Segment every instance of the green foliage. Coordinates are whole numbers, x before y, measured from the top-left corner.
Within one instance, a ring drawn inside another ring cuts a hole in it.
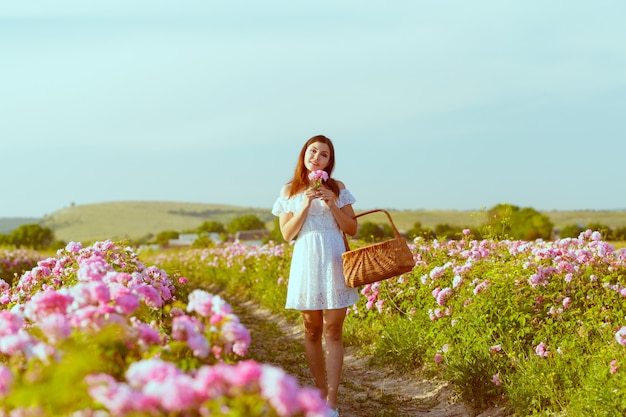
[[[569,406],[570,415],[579,416],[590,416],[605,417],[622,416],[626,415],[626,398],[623,394],[626,390],[626,374],[622,368],[626,365],[624,361],[619,359],[611,366],[612,357],[606,348],[596,354],[588,358],[589,363],[588,365],[589,371],[580,382],[585,388],[585,395],[581,395],[573,396],[572,401]],[[623,353],[619,352],[617,357],[623,358]]]
[[[577,224],[572,224],[564,226],[560,231],[559,234],[560,239],[561,238],[575,238],[579,236],[584,230],[583,227],[582,227]]]
[[[615,229],[613,232],[613,239],[617,241],[626,241],[626,227],[622,227]]]
[[[0,279],[4,280],[7,284],[12,285],[15,277],[19,277],[26,271],[30,270],[36,266],[38,261],[45,259],[44,255],[36,251],[22,249],[18,250],[8,250],[0,249]]]
[[[155,242],[161,246],[165,247],[169,245],[169,240],[172,239],[177,239],[179,236],[179,232],[170,230],[160,232],[156,235]]]
[[[392,315],[385,321],[385,325],[378,329],[377,334],[380,338],[380,341],[374,345],[372,350],[373,356],[373,362],[385,366],[393,366],[402,369],[414,369],[422,367],[429,347],[427,341],[424,337],[420,328],[429,324],[426,316],[413,316],[409,319],[404,316]]]
[[[540,239],[549,240],[552,236],[553,225],[548,216],[540,213],[532,208],[523,208],[517,211],[511,220],[511,234],[514,239],[530,241]]]
[[[220,234],[222,233],[226,233],[226,228],[223,223],[216,221],[205,221],[197,228],[197,232],[200,233],[216,233]]]
[[[437,224],[434,229],[434,233],[438,239],[450,239],[461,238],[462,234],[463,227],[448,225],[450,224]]]
[[[479,411],[499,402],[507,403],[516,415],[623,415],[626,408],[626,348],[615,341],[615,332],[626,323],[626,298],[622,295],[626,288],[625,252],[614,253],[612,247],[588,235],[578,241],[475,240],[471,234],[460,240],[426,242],[422,239],[411,245],[416,261],[416,268],[409,274],[360,288],[360,301],[351,309],[345,323],[345,344],[359,347],[364,354],[372,354],[374,363],[401,369],[420,367],[424,372],[440,376],[453,383],[461,397]],[[200,266],[189,259],[173,260],[199,279],[206,280],[245,298],[251,297],[278,313],[297,319],[297,313],[283,310],[291,247],[283,244],[284,252],[274,252],[279,246],[250,250],[236,259],[222,251],[218,266]],[[513,216],[513,207],[500,207],[495,213],[490,233],[505,236],[513,230],[510,218],[525,219],[536,226],[533,211],[518,210],[519,217]],[[447,297],[437,298],[445,288]]]
[[[508,204],[499,204],[490,209],[488,213],[488,221],[482,226],[486,232],[483,236],[496,239],[511,239],[533,241],[531,240],[542,239],[547,240],[551,239],[552,231],[554,226],[548,216],[540,213],[532,208],[521,208]]]
[[[279,217],[276,217],[273,222],[273,226],[272,230],[270,230],[268,238],[268,242],[264,242],[267,243],[270,241],[278,243],[282,243],[286,242],[280,230],[280,221]]]
[[[356,237],[366,242],[371,242],[380,241],[393,236],[393,231],[390,226],[386,225],[381,225],[371,222],[365,222],[359,225],[358,233]]]
[[[124,358],[119,354],[129,349],[118,350],[126,343],[119,328],[111,326],[98,333],[91,333],[88,338],[77,334],[57,347],[65,352],[57,363],[53,361],[48,364],[40,363],[34,363],[29,365],[25,372],[19,372],[20,363],[13,361],[14,374],[21,376],[12,387],[10,396],[6,401],[6,405],[15,406],[41,406],[47,416],[59,415],[61,410],[77,409],[91,405],[90,399],[86,392],[86,387],[83,382],[86,375],[96,372],[110,372],[114,375],[121,376],[129,358]]]
[[[210,237],[210,236],[205,233],[201,233],[196,239],[193,243],[192,246],[194,248],[210,248],[215,246],[216,244]]]
[[[273,310],[294,317],[300,316],[292,311],[285,311],[286,285],[288,280],[292,247],[288,245],[281,245],[271,242],[264,249],[257,251],[255,247],[246,249],[242,243],[233,243],[203,250],[197,249],[178,250],[165,254],[150,254],[150,261],[167,270],[174,271],[189,278],[189,287],[211,288],[217,292],[224,292],[239,299],[252,299]],[[212,262],[202,262],[198,260],[211,258]]]
[[[235,218],[228,224],[227,228],[228,232],[233,234],[239,231],[258,230],[265,230],[265,223],[257,216],[253,214],[244,214],[246,215],[239,216]]]
[[[38,224],[26,224],[20,226],[9,234],[8,239],[9,242],[19,248],[28,248],[38,250],[48,248],[54,240],[54,233],[50,228],[42,226]]]
[[[408,239],[413,240],[419,237],[428,240],[435,238],[435,233],[432,229],[422,226],[421,222],[415,222],[412,227],[412,228],[408,230],[406,234]]]
[[[600,233],[604,239],[608,240],[612,240],[613,234],[611,229],[608,225],[598,222],[593,222],[585,225],[585,229],[596,231],[600,232]]]

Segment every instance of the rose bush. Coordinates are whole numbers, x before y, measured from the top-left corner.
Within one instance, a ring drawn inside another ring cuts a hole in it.
[[[589,230],[577,237],[550,241],[474,240],[468,230],[460,240],[426,242],[418,239],[410,245],[417,265],[411,273],[387,281],[361,287],[361,300],[350,310],[346,325],[346,342],[361,346],[365,353],[371,353],[378,363],[411,369],[416,366],[452,381],[465,401],[480,410],[496,403],[504,403],[520,415],[560,413],[578,415],[621,415],[626,414],[626,377],[622,371],[626,335],[626,249],[617,249],[603,240],[599,233]],[[245,247],[237,242],[220,248],[184,251],[157,255],[155,263],[182,271],[193,280],[211,276],[211,284],[254,298],[281,314],[290,314],[283,309],[291,247],[287,244]]]
[[[190,291],[184,277],[174,275],[154,266],[145,266],[131,248],[118,246],[110,240],[87,247],[73,241],[55,256],[40,260],[15,283],[0,282],[0,380],[1,416],[71,416],[179,415],[192,416],[215,415],[326,416],[328,411],[317,390],[299,387],[295,379],[278,368],[242,360],[251,341],[249,333],[222,297],[198,288]]]

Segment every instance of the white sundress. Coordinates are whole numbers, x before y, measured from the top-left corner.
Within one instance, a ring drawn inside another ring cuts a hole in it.
[[[358,289],[346,286],[343,273],[342,254],[346,250],[342,234],[328,206],[320,198],[312,201],[307,217],[297,237],[294,245],[287,291],[286,308],[300,310],[315,310],[336,309],[350,306],[358,302]],[[297,212],[304,203],[304,192],[289,198],[282,196],[277,199],[272,209],[272,213],[277,216],[282,213]],[[346,189],[341,189],[337,203],[338,207],[354,203],[356,198]]]

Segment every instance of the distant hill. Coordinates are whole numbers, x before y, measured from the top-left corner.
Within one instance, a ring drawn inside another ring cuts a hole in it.
[[[57,239],[68,241],[78,241],[82,242],[109,239],[115,240],[126,239],[140,239],[167,230],[171,230],[181,232],[194,230],[205,221],[215,220],[226,224],[238,216],[251,213],[256,215],[262,220],[268,222],[273,220],[269,209],[259,209],[224,205],[175,202],[158,202],[141,201],[137,202],[114,202],[86,205],[77,205],[57,211],[45,217],[41,224],[52,229]]]
[[[137,202],[113,202],[85,205],[77,205],[54,212],[42,219],[30,218],[0,218],[0,233],[5,234],[22,224],[37,223],[53,230],[57,239],[69,241],[92,242],[98,240],[142,239],[166,230],[182,232],[195,230],[202,222],[214,220],[227,224],[234,218],[246,214],[254,214],[266,223],[268,230],[273,227],[274,218],[270,208],[255,208],[225,205],[175,202],[135,201]],[[388,209],[397,228],[401,231],[409,230],[417,221],[425,227],[433,227],[438,224],[475,227],[485,222],[485,213],[478,211],[440,210],[398,210]],[[549,211],[543,213],[549,216],[557,229],[570,224],[587,224],[595,222],[601,223],[613,228],[626,227],[626,211],[586,211]],[[382,212],[361,217],[360,222],[369,221],[377,223],[388,223],[386,216]]]

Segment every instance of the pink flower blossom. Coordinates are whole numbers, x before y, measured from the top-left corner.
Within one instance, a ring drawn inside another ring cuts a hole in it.
[[[189,334],[186,339],[187,344],[194,356],[201,358],[205,358],[209,355],[211,347],[205,335],[196,333],[197,334]]]
[[[57,313],[53,313],[43,318],[39,323],[42,331],[51,343],[56,343],[65,339],[70,335],[71,331],[68,320],[63,314]]]
[[[90,281],[101,281],[104,277],[109,271],[113,271],[113,267],[108,264],[106,260],[97,256],[96,256],[82,260],[79,264],[79,268],[76,274],[78,280],[83,282]]]
[[[490,283],[489,280],[485,280],[483,281],[475,287],[473,291],[474,295],[477,295],[483,292],[488,288]]]
[[[18,314],[11,311],[6,310],[2,310],[0,313],[0,337],[17,333],[22,327],[24,323],[24,320],[22,316]]]
[[[161,336],[159,332],[151,326],[136,319],[132,316],[131,321],[132,325],[138,332],[139,341],[143,346],[159,345],[161,342]]]
[[[550,353],[547,348],[546,344],[544,342],[540,342],[535,348],[535,352],[537,356],[543,357],[547,357]]]
[[[441,277],[445,272],[446,268],[445,266],[438,266],[432,269],[430,273],[430,278],[434,280]]]
[[[626,326],[623,326],[616,332],[615,337],[618,343],[622,345],[626,346]]]
[[[131,314],[140,307],[140,303],[138,295],[131,292],[131,290],[118,284],[110,286],[111,297],[115,304],[115,309],[120,313],[125,315],[129,315]]]
[[[571,302],[571,298],[569,297],[565,297],[562,302],[563,308],[567,309],[569,306]]]
[[[35,293],[32,297],[26,304],[24,310],[24,315],[29,319],[35,321],[49,314],[56,313],[65,314],[73,299],[70,295],[51,289]]]
[[[456,275],[453,279],[453,283],[452,287],[456,289],[457,288],[458,288],[462,285],[463,281],[463,279],[460,275]]]
[[[185,315],[185,312],[181,309],[177,307],[173,307],[170,311],[170,316],[173,317],[177,317]]]
[[[617,373],[618,371],[618,364],[616,360],[612,360],[610,363],[610,373],[613,374]]]
[[[96,375],[89,375],[85,380],[88,386],[88,392],[91,397],[108,409],[111,414],[122,416],[131,412],[140,411],[139,404],[145,403],[142,394],[132,388],[127,384],[119,383],[111,376],[104,374],[98,374]]]
[[[141,393],[154,403],[158,404],[159,408],[169,413],[179,413],[186,410],[190,410],[198,407],[198,399],[196,395],[196,391],[190,388],[194,379],[183,373],[179,373],[160,381],[149,381],[146,385],[141,388]]]
[[[172,321],[172,338],[175,340],[186,340],[190,335],[199,334],[203,334],[204,330],[204,325],[201,321],[194,317],[185,315],[174,317]]]
[[[14,379],[10,369],[0,363],[0,398],[6,396],[10,389]]]
[[[69,295],[73,298],[72,308],[74,309],[93,304],[106,304],[110,302],[111,298],[108,286],[104,282],[98,281],[93,281],[89,282],[79,282],[68,290]]]
[[[216,365],[216,369],[227,383],[233,386],[241,387],[249,386],[255,384],[262,375],[262,367],[260,363],[252,360],[245,360],[238,363],[234,366],[224,364]]]
[[[320,390],[310,387],[304,387],[298,392],[297,399],[299,407],[303,410],[307,410],[306,417],[319,417],[326,416],[328,411],[328,406],[321,394]]]
[[[317,171],[313,171],[308,174],[308,178],[312,183],[312,188],[316,190],[320,188],[323,182],[327,181],[329,177],[328,173],[326,171],[322,170],[315,170]]]
[[[269,401],[276,412],[280,417],[287,417],[299,411],[298,399],[293,394],[298,390],[298,383],[296,379],[281,369],[270,365],[262,365],[262,374],[259,382],[262,396]]]
[[[65,249],[68,252],[74,253],[75,254],[79,252],[82,248],[82,244],[79,242],[70,241],[66,246]]]
[[[443,360],[443,355],[442,357],[441,353],[436,353],[434,357],[434,362],[438,364],[442,362]]]
[[[501,382],[499,375],[499,373],[492,375],[492,381],[496,386],[500,386]]]
[[[251,341],[250,333],[246,327],[241,324],[236,316],[232,315],[229,321],[226,322],[222,327],[222,335],[224,340],[233,344],[233,351],[240,356],[245,356]]]
[[[151,381],[162,382],[177,375],[184,373],[172,363],[159,359],[154,359],[147,359],[131,363],[125,374],[126,379],[132,387],[138,388],[142,387]]]
[[[160,293],[154,286],[146,284],[140,284],[133,287],[132,290],[141,296],[141,298],[145,303],[148,306],[152,308],[158,308],[162,307],[164,303]]]
[[[187,312],[195,312],[204,317],[208,317],[212,314],[213,302],[215,296],[203,290],[196,289],[189,294],[188,299]]]
[[[441,306],[443,306],[448,298],[452,295],[452,289],[448,287],[446,287],[437,293],[436,298],[437,304]]]

